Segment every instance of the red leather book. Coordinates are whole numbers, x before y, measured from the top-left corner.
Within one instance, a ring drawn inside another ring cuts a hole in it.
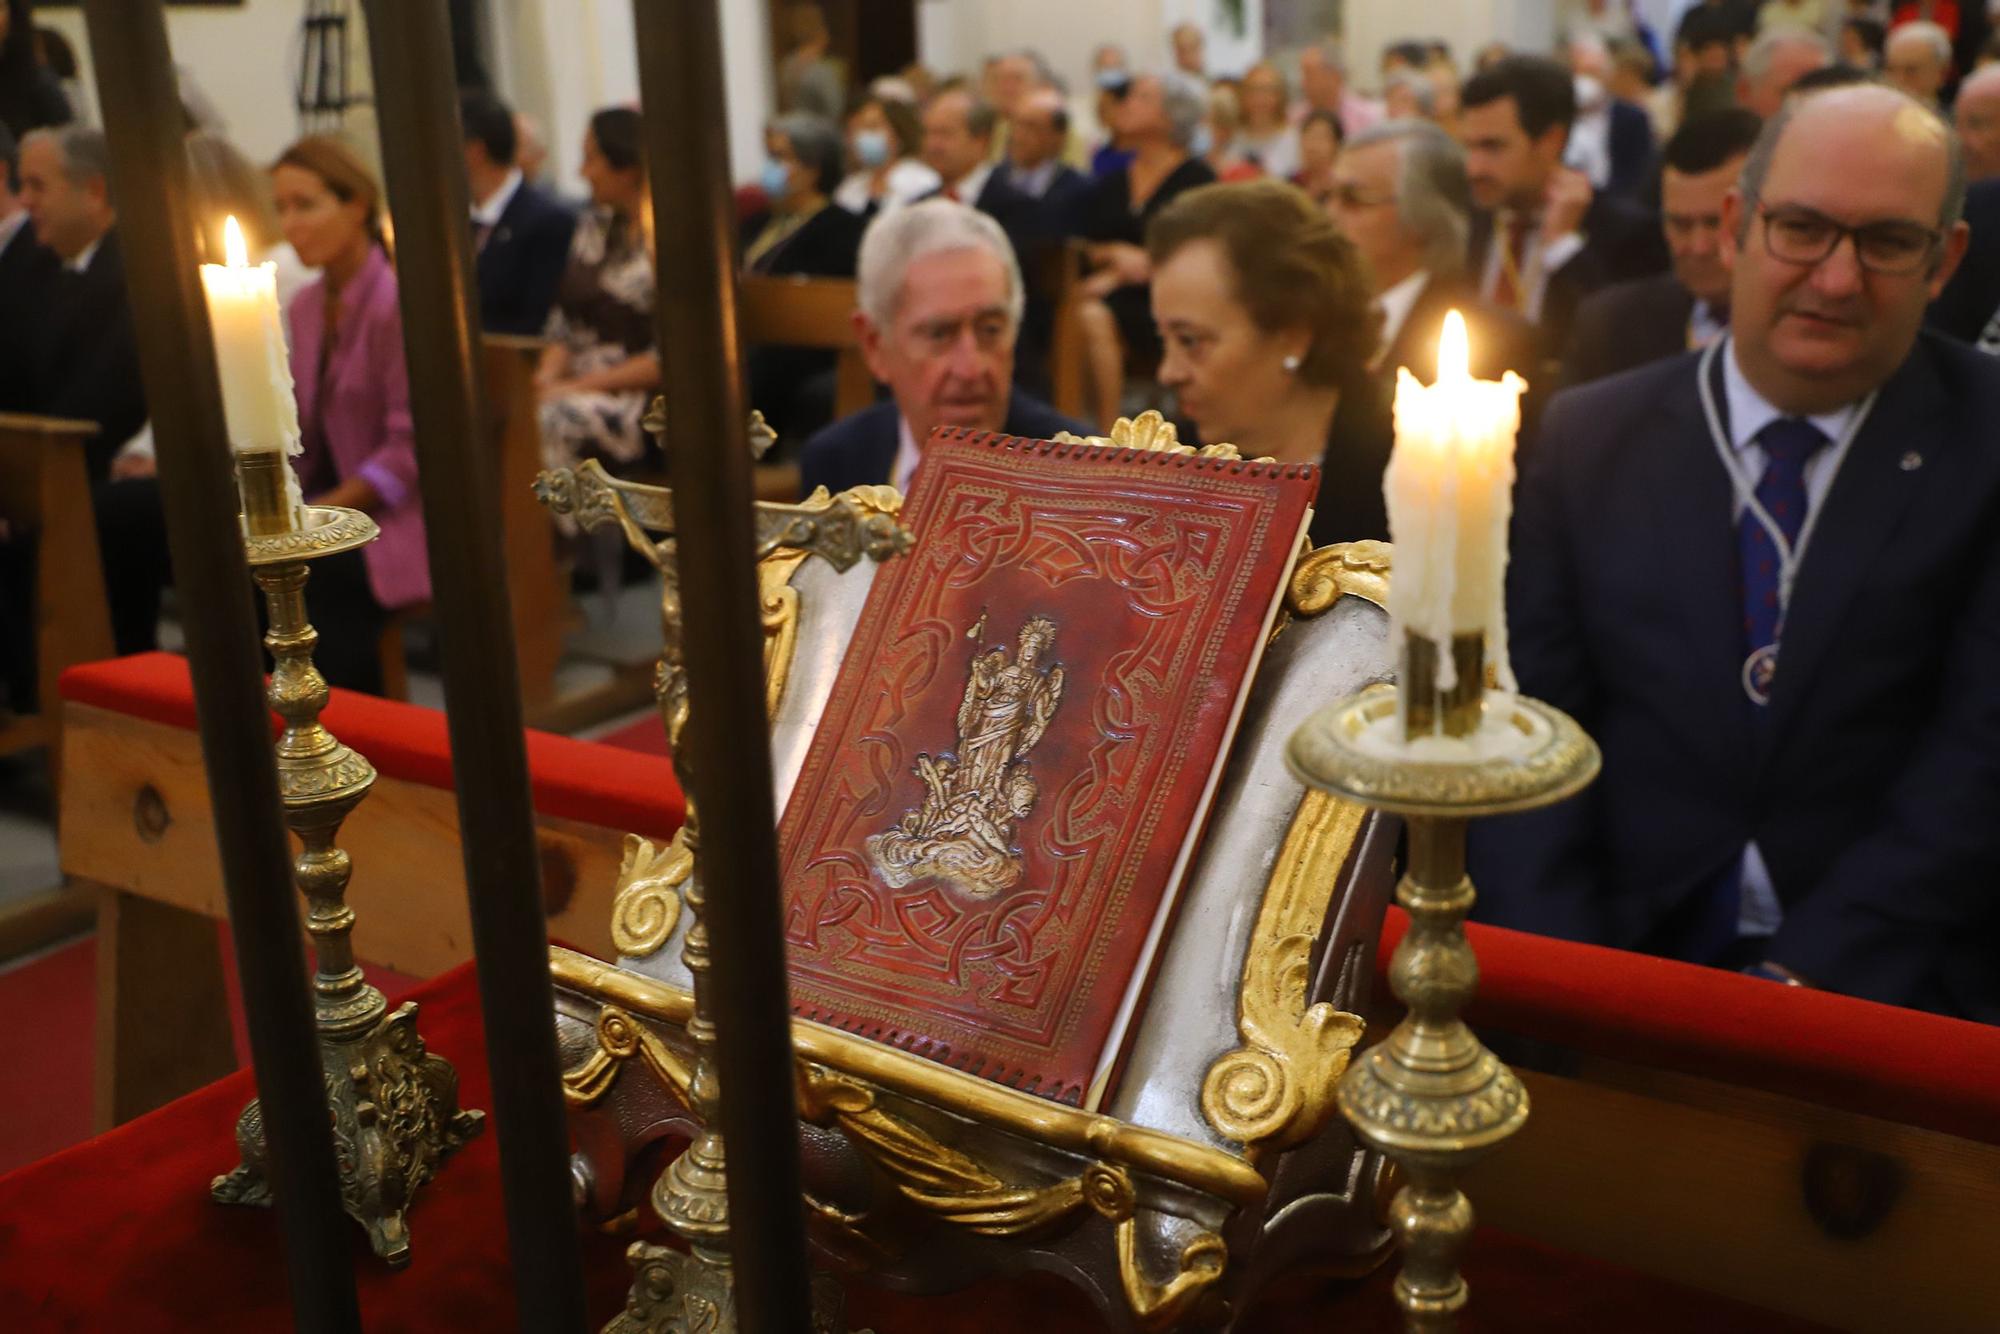
[[[1096,1107],[1108,1090],[1194,846],[1316,492],[1318,470],[941,430],[932,436],[903,513],[916,542],[878,572],[779,828],[793,1004],[797,1013],[1062,1102]]]

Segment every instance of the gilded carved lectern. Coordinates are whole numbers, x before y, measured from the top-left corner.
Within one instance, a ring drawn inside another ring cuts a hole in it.
[[[1103,1100],[1048,1097],[803,1017],[793,1025],[808,1219],[819,1260],[830,1269],[909,1290],[948,1291],[992,1275],[1047,1269],[1079,1284],[1115,1329],[1238,1328],[1260,1286],[1280,1271],[1360,1272],[1387,1256],[1392,1176],[1381,1156],[1360,1146],[1335,1107],[1338,1082],[1361,1036],[1398,829],[1395,818],[1308,788],[1287,773],[1283,749],[1301,718],[1392,673],[1383,543],[1295,549],[1208,813]],[[615,966],[557,948],[553,960],[579,1198],[602,1221],[623,1213],[660,1173],[665,1144],[695,1138],[653,1191],[654,1206],[679,1228],[703,1166],[702,1045],[712,1036],[697,1004],[706,946],[700,935],[694,827],[664,847],[629,839],[613,919]],[[969,900],[1006,892],[1021,872],[1003,853],[1014,821],[1036,808],[1029,751],[1064,716],[1062,673],[1037,665],[1078,631],[1032,623],[991,627],[994,651],[971,659],[957,746],[945,757],[919,756],[927,795],[906,812],[888,811],[868,849],[888,877],[951,877]],[[758,524],[766,683],[778,807],[791,801],[872,585],[907,542],[894,489],[871,487],[760,509]],[[670,738],[685,718],[669,491],[615,480],[588,466],[542,479],[544,501],[588,526],[613,522],[663,573],[667,645],[658,684]],[[1193,455],[1152,415],[1089,444]],[[1019,713],[1006,754],[982,751],[982,709]],[[993,769],[985,798],[962,776]],[[1225,464],[1237,456],[1223,445],[1202,453]]]

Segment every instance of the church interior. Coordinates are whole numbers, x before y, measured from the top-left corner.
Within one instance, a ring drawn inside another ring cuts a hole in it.
[[[2000,691],[1983,655],[2000,651],[2000,0],[123,0],[0,1],[0,1076],[0,1330],[616,1334],[1992,1331],[2000,1318]]]

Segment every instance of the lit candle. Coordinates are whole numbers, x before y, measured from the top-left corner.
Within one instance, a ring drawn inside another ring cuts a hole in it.
[[[300,433],[276,287],[275,264],[249,265],[242,232],[232,215],[224,226],[226,265],[202,264],[201,274],[212,331],[229,439],[238,455],[275,454],[283,476],[283,491],[287,504],[284,528],[298,527],[301,501],[296,479],[284,456],[300,452]]]
[[[1383,481],[1395,558],[1388,606],[1396,629],[1426,638],[1437,648],[1439,688],[1454,686],[1452,637],[1480,634],[1503,689],[1514,689],[1505,641],[1504,584],[1516,437],[1520,422],[1519,398],[1527,385],[1510,370],[1498,382],[1474,380],[1470,374],[1468,341],[1464,319],[1455,309],[1446,318],[1439,346],[1437,383],[1427,388],[1405,368],[1399,368],[1394,408],[1395,446]]]

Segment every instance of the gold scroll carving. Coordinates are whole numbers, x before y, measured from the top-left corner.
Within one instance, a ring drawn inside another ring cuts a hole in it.
[[[1220,443],[1198,447],[1179,442],[1176,427],[1156,410],[1147,409],[1136,418],[1119,417],[1106,436],[1080,436],[1067,432],[1059,432],[1052,439],[1059,443],[1080,443],[1101,446],[1190,455],[1234,461],[1243,457],[1234,444]],[[1260,457],[1259,462],[1272,461]]]

